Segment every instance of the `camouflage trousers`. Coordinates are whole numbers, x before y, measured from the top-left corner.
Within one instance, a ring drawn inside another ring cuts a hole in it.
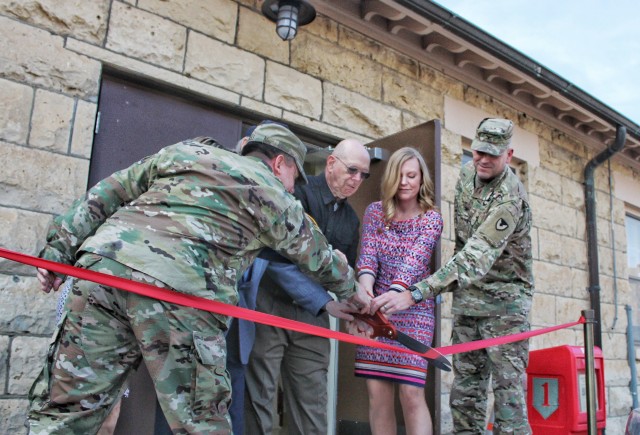
[[[143,359],[153,381],[160,405],[174,434],[231,434],[231,426],[227,410],[231,398],[230,383],[225,368],[226,348],[222,324],[211,313],[163,302],[87,281],[75,280],[49,349],[45,366],[31,388],[29,418],[30,434],[95,434],[122,392],[127,376]],[[107,258],[85,253],[76,264],[81,267],[154,285],[165,286],[152,278]]]
[[[480,435],[485,433],[487,406],[487,394],[490,377],[494,396],[494,434],[512,434],[521,435],[532,434],[528,421],[524,388],[524,375],[528,360],[528,340],[453,355],[454,378],[450,397],[450,402],[455,434]],[[458,315],[454,317],[452,341],[456,344],[508,335],[528,331],[530,327],[527,316],[518,314],[486,317],[477,317]]]

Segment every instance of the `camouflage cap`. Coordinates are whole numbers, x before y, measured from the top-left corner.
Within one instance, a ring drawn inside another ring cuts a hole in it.
[[[303,168],[303,163],[306,156],[306,147],[300,139],[287,128],[277,123],[262,124],[257,126],[249,138],[247,144],[254,142],[261,143],[275,148],[283,152],[293,158],[295,162],[300,175],[306,184],[308,181]]]
[[[264,119],[266,120],[261,121],[258,125],[270,124],[276,124],[281,125],[287,128],[289,128],[287,124],[281,122],[268,119]],[[248,137],[252,135],[257,125],[254,125],[248,128],[245,135],[246,136]]]
[[[497,156],[502,154],[506,150],[510,144],[513,131],[513,122],[507,119],[485,118],[479,125],[477,129],[476,136],[472,143],[471,150],[478,151]]]

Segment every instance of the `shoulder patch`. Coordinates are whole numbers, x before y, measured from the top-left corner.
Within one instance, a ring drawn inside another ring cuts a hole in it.
[[[479,235],[489,243],[492,247],[497,247],[505,243],[506,239],[514,232],[516,224],[515,220],[511,212],[506,207],[502,207],[489,215],[486,221],[479,226],[477,231]]]
[[[310,221],[317,230],[320,231],[319,227],[316,221],[312,216],[305,212],[305,214],[306,218]]]
[[[495,229],[498,231],[505,231],[509,228],[509,224],[508,223],[505,219],[501,218],[496,222]]]

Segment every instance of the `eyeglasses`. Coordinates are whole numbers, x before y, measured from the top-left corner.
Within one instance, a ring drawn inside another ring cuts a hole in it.
[[[348,174],[352,176],[359,174],[361,179],[364,180],[370,177],[370,173],[360,171],[357,167],[351,166],[349,166],[341,160],[341,159],[334,155],[333,157],[334,157],[343,164],[346,168]]]

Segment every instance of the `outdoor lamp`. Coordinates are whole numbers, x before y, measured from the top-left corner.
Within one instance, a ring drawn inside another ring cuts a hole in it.
[[[291,40],[296,36],[298,26],[303,26],[313,21],[316,16],[316,12],[313,6],[304,0],[265,0],[262,6],[262,13],[270,20],[276,23],[276,31],[282,40]]]

